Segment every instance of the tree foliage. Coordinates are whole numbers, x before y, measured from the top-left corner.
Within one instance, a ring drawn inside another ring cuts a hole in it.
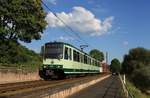
[[[133,81],[136,86],[137,87],[144,91],[149,90],[150,88],[150,66],[146,66],[146,67],[135,70],[133,75],[132,76]]]
[[[38,63],[42,62],[42,59],[40,55],[31,50],[30,50],[16,42],[12,40],[2,41],[0,39],[0,63],[1,65],[14,64],[30,64],[28,65],[37,64],[38,66]]]
[[[92,57],[101,61],[105,60],[104,59],[104,55],[103,52],[100,51],[96,49],[91,50],[89,53],[91,57],[92,55]]]
[[[119,73],[121,70],[121,64],[119,60],[115,58],[115,60],[114,58],[111,62],[110,69],[113,73]]]
[[[127,74],[128,78],[133,82],[136,87],[140,88],[140,89],[145,91],[150,89],[150,50],[144,48],[138,47],[139,48],[135,48],[128,51],[130,52],[124,56],[124,59],[122,65],[122,72],[126,74]]]
[[[0,39],[3,40],[8,39],[12,39],[18,41],[18,40],[26,42],[31,42],[32,39],[36,39],[36,40],[40,39],[42,32],[43,34],[43,29],[45,28],[46,24],[45,18],[45,14],[41,5],[41,1],[39,0],[0,0]]]
[[[133,71],[137,69],[143,68],[145,66],[149,66],[150,64],[150,50],[149,50],[142,48],[133,48],[135,49],[131,49],[129,52],[129,54],[125,55],[124,58],[122,65],[123,68],[122,69],[123,72],[127,74],[132,74]]]

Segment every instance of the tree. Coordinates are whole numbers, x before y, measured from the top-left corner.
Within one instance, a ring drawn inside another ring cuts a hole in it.
[[[136,86],[137,87],[141,89],[141,90],[146,92],[147,91],[150,89],[150,66],[146,66],[146,67],[135,70],[133,76],[132,74],[133,81]]]
[[[31,42],[32,39],[39,40],[41,36],[46,25],[45,16],[45,14],[41,5],[41,0],[0,0],[0,39],[3,40],[7,40],[9,39],[18,41],[18,40],[26,42]]]
[[[115,60],[114,58],[111,62],[110,69],[113,73],[119,73],[121,70],[121,64],[119,60],[115,58]]]
[[[145,66],[149,66],[150,64],[150,50],[148,50],[144,48],[138,47],[140,48],[135,48],[130,50],[129,53],[130,54],[125,55],[124,58],[122,65],[122,72],[127,74],[131,74],[135,71],[134,70],[142,68]]]
[[[91,50],[89,53],[91,57],[92,55],[92,57],[101,61],[105,60],[104,59],[104,55],[103,52],[100,51],[96,49]]]
[[[134,84],[134,85],[144,91],[149,90],[150,88],[150,50],[144,48],[138,47],[139,48],[134,48],[128,51],[130,52],[124,56],[124,59],[122,65],[122,72],[126,74],[129,80],[130,79]]]
[[[4,42],[6,43],[2,43],[1,39],[0,41],[0,66],[1,64],[3,65],[8,64],[12,65],[10,64],[39,64],[37,63],[42,62],[42,60],[41,56],[33,51],[28,49],[25,47],[21,45],[18,45],[20,44],[13,41],[8,40]]]

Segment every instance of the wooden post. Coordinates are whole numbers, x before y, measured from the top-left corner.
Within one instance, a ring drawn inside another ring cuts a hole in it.
[[[126,84],[125,73],[123,76],[123,80],[124,84]]]

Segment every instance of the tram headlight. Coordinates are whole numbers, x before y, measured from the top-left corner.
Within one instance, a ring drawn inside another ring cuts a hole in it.
[[[47,68],[46,64],[45,66],[44,64],[43,68]]]

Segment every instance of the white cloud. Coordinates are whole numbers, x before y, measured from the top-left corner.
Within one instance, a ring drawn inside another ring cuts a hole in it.
[[[105,21],[101,21],[101,20],[96,18],[93,13],[86,9],[82,7],[73,7],[72,12],[68,13],[63,12],[59,13],[56,13],[56,15],[60,18],[69,26],[74,30],[79,32],[89,34],[93,36],[96,36],[104,34],[109,31],[109,30],[112,26],[112,22],[114,18],[113,16],[108,17],[103,20]],[[49,12],[46,17],[46,21],[48,22],[48,27],[62,27],[66,26],[51,13],[53,12]]]
[[[61,36],[56,40],[59,41],[69,41],[74,40],[74,38],[70,36]]]

